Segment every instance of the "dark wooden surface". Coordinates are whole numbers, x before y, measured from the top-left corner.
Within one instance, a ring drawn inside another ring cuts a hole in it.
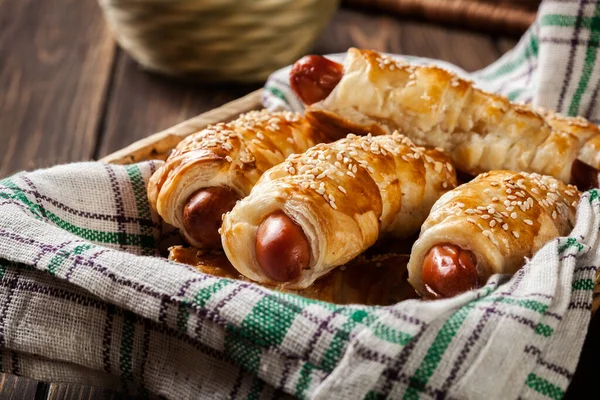
[[[95,1],[63,0],[2,0],[0,4],[0,138],[4,151],[0,163],[0,178],[21,170],[46,167],[59,163],[96,159],[121,148],[137,140],[248,93],[262,85],[217,85],[184,82],[147,73],[141,70],[135,62],[116,46]],[[498,37],[403,20],[389,16],[342,9],[335,16],[314,46],[315,53],[342,52],[351,46],[443,59],[470,71],[484,67],[495,60],[516,43],[514,38]],[[116,399],[116,394],[94,388],[55,382],[43,382],[2,373],[0,383],[0,399]],[[591,386],[594,360],[600,353],[599,345],[591,339],[600,333],[600,321],[593,322],[581,362],[567,397],[576,398]]]

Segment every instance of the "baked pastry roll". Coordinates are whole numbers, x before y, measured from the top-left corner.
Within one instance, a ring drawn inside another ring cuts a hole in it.
[[[251,280],[270,285],[282,284],[289,289],[304,289],[334,268],[346,263],[374,244],[381,235],[404,237],[416,234],[434,202],[445,192],[456,186],[455,170],[447,156],[438,150],[420,148],[401,135],[396,133],[377,137],[349,135],[344,139],[328,144],[320,144],[299,155],[294,155],[265,173],[250,194],[225,215],[221,232],[224,251],[235,268]]]
[[[166,222],[178,228],[189,243],[199,248],[217,248],[222,245],[218,232],[223,214],[231,209],[236,201],[248,195],[254,185],[266,170],[284,161],[286,157],[294,153],[300,153],[325,139],[314,130],[300,114],[288,112],[270,113],[264,110],[250,112],[239,116],[236,120],[211,126],[187,137],[178,145],[163,165],[151,177],[148,187],[148,197],[151,205]]]
[[[382,134],[398,130],[417,144],[440,147],[450,155],[457,169],[473,176],[486,171],[503,169],[548,174],[567,183],[577,183],[582,190],[595,185],[600,167],[600,131],[597,126],[579,118],[568,118],[534,109],[530,106],[512,103],[505,98],[475,88],[472,83],[436,66],[417,66],[398,61],[376,52],[351,48],[348,52],[343,66],[319,56],[309,56],[298,61],[292,69],[290,77],[291,84],[297,94],[308,105],[305,115],[312,124],[333,139],[348,132]],[[586,166],[593,170],[582,173]]]
[[[526,257],[530,257],[551,239],[568,234],[574,226],[577,205],[580,194],[574,186],[567,185],[554,178],[533,173],[518,173],[501,170],[482,174],[470,181],[443,195],[434,205],[429,216],[423,224],[419,238],[413,245],[409,265],[409,281],[420,295],[427,297],[450,297],[462,292],[482,286],[492,274],[514,274],[524,263]]]
[[[362,254],[345,265],[335,269],[321,278],[305,289],[295,290],[279,286],[262,285],[268,288],[312,299],[338,304],[358,304],[383,306],[395,304],[401,301],[419,297],[407,280],[407,272],[408,254],[385,253],[373,255]],[[190,265],[203,273],[219,277],[252,282],[237,271],[229,262],[223,253],[218,251],[205,251],[187,247],[173,246],[169,253],[169,260]]]

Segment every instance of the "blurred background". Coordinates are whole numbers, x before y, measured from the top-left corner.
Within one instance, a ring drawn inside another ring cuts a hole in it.
[[[2,0],[0,4],[0,137],[4,151],[0,163],[0,178],[21,170],[46,167],[59,163],[100,158],[137,140],[260,88],[270,72],[295,60],[305,53],[325,54],[344,51],[351,46],[443,59],[471,71],[487,66],[512,47],[534,19],[539,1],[533,0],[88,0]]]

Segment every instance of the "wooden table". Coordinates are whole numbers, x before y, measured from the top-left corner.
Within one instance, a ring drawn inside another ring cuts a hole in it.
[[[47,167],[59,163],[96,159],[128,145],[132,142],[255,90],[262,85],[227,85],[191,84],[146,73],[116,45],[107,27],[96,2],[75,0],[0,0],[0,138],[4,151],[0,164],[0,178],[21,170]],[[422,22],[401,20],[392,16],[341,9],[334,17],[315,45],[314,53],[341,52],[352,46],[441,59],[451,62],[469,71],[480,69],[494,61],[516,43],[515,38],[492,36],[431,25]],[[45,383],[4,373],[0,380],[0,398],[86,398],[93,399],[116,398],[114,393],[93,388],[63,383]],[[590,363],[600,352],[590,333],[584,349],[582,360],[567,396],[575,398],[591,386],[593,369]],[[600,332],[600,320],[595,319],[590,330],[597,337]]]

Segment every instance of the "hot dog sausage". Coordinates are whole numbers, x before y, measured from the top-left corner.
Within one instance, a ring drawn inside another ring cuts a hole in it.
[[[258,263],[262,269],[271,279],[282,282],[290,281],[300,276],[302,270],[308,267],[311,253],[310,245],[301,227],[298,225],[282,211],[278,211],[267,216],[258,228],[256,240],[256,256]]]
[[[451,297],[464,292],[481,287],[484,282],[479,275],[476,266],[476,260],[472,252],[463,249],[455,245],[445,243],[434,246],[428,253],[425,258],[422,271],[422,280],[427,290],[433,298],[444,298]]]
[[[585,191],[590,189],[599,187],[599,182],[598,180],[600,171],[577,159],[572,163],[571,174],[571,184],[575,185],[581,191]]]
[[[207,248],[217,248],[221,246],[221,239],[218,231],[222,222],[222,215],[233,208],[238,198],[235,192],[226,187],[219,186],[200,189],[189,197],[184,207],[183,216],[183,224],[187,234]]]
[[[290,73],[290,84],[293,90],[300,99],[307,105],[317,102],[326,98],[340,81],[343,75],[343,66],[322,56],[314,55],[310,55],[302,58],[294,64]]]

